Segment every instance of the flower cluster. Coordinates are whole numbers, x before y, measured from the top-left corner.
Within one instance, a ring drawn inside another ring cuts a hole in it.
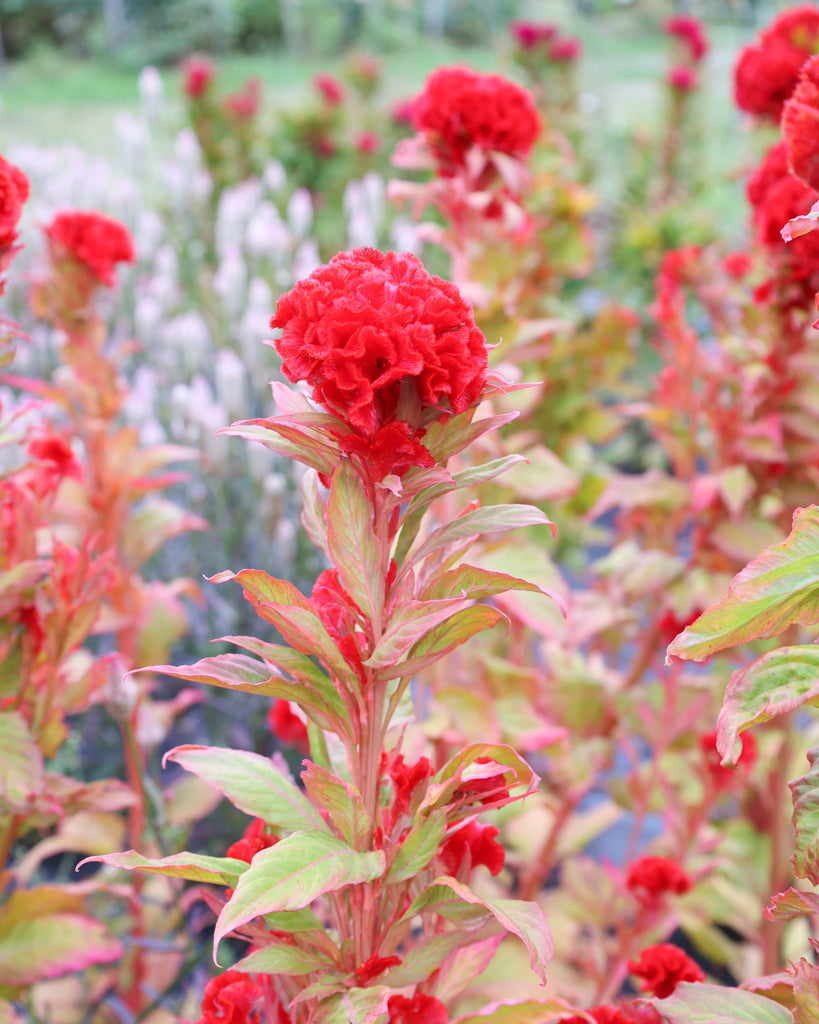
[[[779,120],[784,105],[796,86],[801,68],[806,59],[819,50],[819,8],[810,3],[783,12],[763,31],[755,42],[742,50],[734,72],[736,104],[743,110],[763,118]]]
[[[16,229],[22,213],[22,209],[29,195],[29,182],[24,173],[17,167],[9,162],[0,153],[0,251],[11,247],[17,239]]]
[[[400,995],[391,996],[388,1001],[389,1024],[447,1024],[448,1016],[446,1008],[442,1002],[435,998],[422,993],[417,993],[411,998]]]
[[[509,30],[514,42],[523,49],[530,50],[537,48],[543,43],[547,43],[556,37],[559,30],[557,25],[552,23],[540,23],[518,20],[510,23]]]
[[[431,418],[423,413],[433,409],[435,418],[464,411],[477,402],[486,380],[487,358],[484,336],[475,324],[473,312],[452,284],[429,274],[413,254],[383,253],[373,249],[359,249],[340,254],[300,283],[280,299],[270,327],[283,329],[275,345],[282,358],[282,369],[287,379],[311,384],[315,400],[346,421],[353,430],[373,440],[389,424],[399,419],[416,429]]]
[[[523,159],[531,152],[540,131],[540,119],[531,96],[526,90],[501,76],[479,73],[465,67],[444,67],[430,75],[423,90],[415,100],[413,112],[415,129],[425,135],[444,175],[451,175],[466,164],[466,154],[474,147],[486,153],[496,152]]]
[[[658,856],[645,856],[634,862],[630,867],[626,876],[626,887],[645,908],[649,909],[660,905],[666,893],[682,894],[691,888],[691,882],[686,872],[676,863],[664,857]]]
[[[194,100],[202,99],[209,90],[215,76],[215,68],[212,62],[208,58],[197,55],[191,55],[182,63],[183,89],[188,98]]]
[[[787,148],[789,167],[792,172],[811,188],[819,191],[819,56],[813,56],[803,65],[797,86],[784,108],[781,125]]]
[[[332,75],[325,73],[316,75],[313,79],[313,83],[315,87],[320,93],[324,100],[331,106],[338,106],[344,101],[344,89],[340,82]]]
[[[57,213],[45,230],[56,263],[67,257],[84,266],[100,282],[109,287],[115,284],[114,267],[121,262],[133,262],[135,258],[133,243],[127,228],[120,222],[94,211],[64,211]]]
[[[631,973],[642,979],[642,990],[651,992],[662,1000],[673,993],[681,981],[696,982],[703,981],[705,976],[700,967],[681,948],[669,943],[665,943],[648,947],[641,952],[637,961],[630,961],[628,966]]]
[[[208,982],[205,988],[201,1015],[198,1024],[261,1024],[262,1018],[261,1009],[256,1007],[263,997],[263,989],[246,974],[230,970]]]

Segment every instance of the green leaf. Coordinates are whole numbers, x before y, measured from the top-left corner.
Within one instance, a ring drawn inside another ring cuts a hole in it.
[[[512,421],[518,417],[518,412],[510,412],[480,419],[472,423],[475,412],[474,408],[448,419],[445,424],[433,423],[428,428],[423,442],[437,463],[445,463],[449,457],[462,451],[479,437]]]
[[[440,811],[425,817],[418,819],[401,842],[396,855],[390,867],[387,877],[390,882],[400,882],[413,878],[431,862],[445,836],[447,823],[447,811]]]
[[[763,912],[763,916],[768,920],[792,920],[800,917],[819,914],[819,893],[802,891],[790,888],[784,892],[774,895],[770,902]]]
[[[184,745],[175,748],[166,754],[164,760],[170,759],[218,790],[237,808],[250,816],[260,818],[275,830],[289,833],[307,829],[326,831],[326,825],[318,812],[297,786],[278,770],[271,759],[253,753],[225,748]]]
[[[549,1024],[563,1019],[573,1008],[562,999],[550,999],[545,1001],[529,1000],[521,1003],[496,1006],[492,1010],[456,1017],[451,1024]]]
[[[421,600],[428,600],[450,598],[460,596],[472,599],[481,599],[514,590],[539,593],[549,597],[557,603],[564,617],[566,616],[566,609],[562,598],[554,591],[517,577],[468,565],[461,565],[455,569],[439,574],[430,581],[419,596]]]
[[[104,926],[90,918],[79,914],[59,913],[16,922],[0,939],[0,985],[11,986],[30,985],[40,980],[59,977],[70,972],[84,969],[92,965],[117,960],[122,954],[122,948],[117,940],[107,934]]]
[[[221,912],[216,925],[214,937],[214,956],[224,936],[259,916],[278,911],[303,909],[322,894],[335,891],[348,885],[377,880],[385,873],[385,857],[383,851],[359,853],[337,838],[324,832],[306,831],[292,834],[273,847],[256,854],[252,864],[239,880],[233,895]]]
[[[240,584],[243,590],[243,596],[254,605],[272,604],[302,608],[308,610],[312,609],[311,602],[292,583],[272,577],[261,570],[245,569],[237,573],[226,570],[208,578],[209,582],[220,583],[233,579]]]
[[[819,748],[815,748],[807,752],[810,768],[808,773],[800,778],[789,783],[793,800],[793,822],[795,829],[795,849],[792,860],[796,875],[801,878],[807,878],[815,885],[819,885]]]
[[[787,1009],[770,999],[747,991],[704,983],[681,982],[671,996],[661,1000],[650,1001],[667,1024],[793,1024],[793,1017]]]
[[[281,670],[296,679],[325,694],[326,698],[337,703],[339,711],[343,711],[343,706],[338,700],[336,692],[327,675],[309,658],[289,647],[270,643],[251,636],[226,635],[212,642],[228,642],[248,650],[262,658],[268,665]]]
[[[151,873],[180,878],[191,881],[235,887],[239,877],[248,870],[247,862],[233,858],[218,858],[184,852],[159,859],[147,858],[135,851],[131,850],[126,852],[90,857],[85,859],[78,866],[91,862],[103,863],[111,867],[129,870],[143,870]]]
[[[0,573],[0,617],[4,617],[16,609],[20,603],[21,595],[34,586],[45,574],[48,568],[48,561],[33,559],[18,563],[8,570]]]
[[[339,778],[313,762],[309,762],[301,774],[301,780],[316,805],[326,809],[334,826],[348,844],[356,849],[362,846],[371,826],[371,818],[365,808],[361,794],[353,784]]]
[[[426,981],[434,971],[442,968],[450,954],[465,947],[474,945],[495,937],[496,944],[504,932],[496,920],[492,919],[477,931],[463,928],[455,928],[448,931],[435,933],[412,945],[400,964],[391,970],[389,977],[392,988],[400,988]]]
[[[434,531],[419,548],[414,557],[416,562],[442,547],[453,542],[479,536],[486,533],[503,532],[539,525],[548,525],[555,534],[555,527],[544,513],[535,506],[510,504],[474,509]]]
[[[353,988],[333,996],[320,1005],[312,1020],[317,1024],[375,1024],[380,1023],[387,1012],[388,999],[393,993],[392,987],[382,986],[374,986],[365,988]]]
[[[332,562],[337,568],[342,585],[356,604],[378,629],[380,625],[384,608],[384,574],[382,546],[373,529],[373,511],[362,481],[351,460],[345,459],[333,473],[326,514],[328,544]]]
[[[189,512],[176,504],[164,498],[154,496],[143,501],[129,518],[122,532],[122,556],[125,564],[139,567],[161,548],[171,538],[192,530],[208,530],[211,526],[206,520]]]
[[[524,943],[529,953],[532,969],[543,984],[546,983],[546,964],[553,954],[554,950],[551,934],[543,912],[537,904],[511,899],[484,898],[452,877],[443,876],[434,880],[428,889],[421,893],[404,915],[405,919],[425,909],[434,910],[442,916],[449,916],[448,911],[452,909],[453,903],[445,898],[447,889],[452,895],[455,902],[487,911],[507,931],[519,937]]]
[[[333,674],[342,678],[349,677],[352,671],[319,618],[312,610],[289,605],[263,604],[256,607],[258,614],[277,628],[287,642],[302,653],[319,659]]]
[[[326,503],[319,491],[319,477],[315,470],[308,470],[302,479],[301,486],[303,501],[301,520],[306,534],[313,544],[324,553],[328,561],[332,561],[328,544],[327,533],[327,525],[325,517]]]
[[[333,438],[331,431],[309,430],[287,422],[296,420],[299,414],[292,417],[285,416],[236,422],[229,427],[221,429],[217,433],[259,442],[280,455],[300,462],[327,476],[331,475],[340,458],[337,438]],[[327,417],[328,421],[333,420],[336,434],[343,424],[334,417]]]
[[[793,1016],[794,1024],[815,1024],[819,1019],[819,968],[801,957],[792,967],[794,974],[794,982],[793,993],[795,1006]]]
[[[780,648],[769,652],[747,666],[733,673],[727,686],[718,721],[718,748],[726,764],[735,764],[741,753],[742,743],[739,734],[751,725],[762,723],[802,706],[819,704],[819,647],[806,645]]]
[[[724,600],[708,609],[669,646],[668,654],[684,659],[701,660],[716,652],[751,640],[775,636],[794,624],[807,624],[819,621],[819,506],[795,510],[792,533],[783,542],[770,546],[735,577]]]
[[[416,601],[408,600],[400,603],[390,621],[387,629],[376,645],[370,656],[363,664],[368,667],[378,669],[390,669],[432,630],[462,609],[468,602],[463,599],[454,599],[434,601]]]
[[[327,956],[313,950],[307,950],[287,944],[278,944],[261,947],[234,965],[231,969],[251,973],[263,973],[292,976],[298,976],[318,971],[325,971],[334,966]]]
[[[42,790],[44,776],[42,754],[33,737],[23,716],[17,711],[0,712],[0,807],[16,812],[23,812]]]

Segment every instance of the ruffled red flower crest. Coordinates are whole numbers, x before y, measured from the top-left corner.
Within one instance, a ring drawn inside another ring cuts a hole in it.
[[[250,864],[255,854],[262,850],[270,848],[278,843],[278,837],[265,832],[266,824],[262,819],[254,819],[246,828],[241,839],[231,845],[226,852],[226,856],[245,861]]]
[[[666,943],[648,947],[641,952],[638,960],[629,962],[628,966],[631,973],[642,979],[642,990],[651,992],[661,999],[671,995],[681,981],[696,982],[703,981],[705,977],[704,972],[685,952],[675,945]]]
[[[120,262],[133,262],[135,258],[133,243],[129,232],[125,225],[118,221],[93,211],[64,211],[57,214],[44,230],[53,248],[61,249],[92,272],[100,282],[110,287],[115,283],[114,268]]]
[[[201,1016],[197,1024],[261,1024],[261,1011],[253,1007],[263,995],[262,987],[251,980],[247,974],[236,971],[229,971],[209,981],[205,988]]]
[[[495,840],[499,832],[498,828],[470,821],[447,838],[440,850],[439,855],[449,874],[455,876],[468,858],[470,869],[482,864],[486,866],[494,877],[498,875],[504,866],[505,852],[503,846]]]
[[[16,228],[22,213],[22,209],[29,195],[29,182],[24,173],[16,166],[0,155],[0,249],[10,247],[17,239]]]
[[[808,186],[819,191],[819,56],[814,56],[803,65],[798,85],[784,108],[781,125],[787,147],[790,170]]]
[[[289,380],[310,383],[315,400],[343,419],[357,432],[371,437],[393,420],[407,421],[415,429],[419,428],[425,410],[434,409],[441,415],[463,412],[478,401],[486,379],[487,357],[484,334],[476,327],[472,310],[452,283],[429,275],[417,257],[408,253],[385,253],[365,248],[343,253],[299,283],[280,299],[270,326],[284,332],[275,345],[281,355],[283,372]]]
[[[445,1005],[436,998],[422,993],[417,993],[411,998],[399,995],[391,996],[388,1001],[389,1024],[448,1024],[448,1015]]]
[[[531,95],[520,86],[498,75],[477,73],[467,67],[443,67],[429,76],[424,89],[416,99],[413,113],[416,130],[425,134],[437,159],[442,162],[442,171],[451,173],[465,164],[466,153],[474,146],[485,152],[498,152],[522,159],[530,153],[540,131],[540,119]]]
[[[692,883],[686,872],[679,865],[665,857],[657,856],[647,856],[639,859],[630,866],[626,876],[626,887],[644,907],[652,907],[657,905],[667,893],[682,894],[690,889]]]
[[[696,17],[684,14],[678,14],[667,19],[664,25],[665,32],[677,38],[684,44],[693,63],[699,63],[704,57],[708,50],[708,41],[704,24]]]

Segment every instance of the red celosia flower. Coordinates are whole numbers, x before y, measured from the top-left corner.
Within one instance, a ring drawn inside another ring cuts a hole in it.
[[[215,68],[213,64],[208,58],[197,55],[192,55],[185,60],[182,65],[183,79],[183,90],[190,99],[200,99],[209,88],[215,76]]]
[[[398,416],[399,399],[403,410],[414,410],[410,426],[417,430],[426,406],[443,414],[463,412],[478,401],[486,379],[487,357],[484,337],[475,324],[472,311],[453,284],[431,276],[413,254],[382,253],[372,248],[342,253],[301,282],[280,299],[270,326],[284,331],[275,345],[282,357],[282,370],[290,381],[304,380],[313,386],[314,399],[347,421],[354,429],[371,437]],[[409,422],[407,412],[400,417]]]
[[[729,276],[737,280],[743,279],[749,272],[752,266],[752,258],[745,253],[737,251],[726,255],[722,262],[722,267]]]
[[[408,813],[410,801],[416,789],[424,783],[432,774],[432,766],[427,757],[421,757],[413,766],[406,766],[402,755],[398,754],[391,765],[389,774],[394,786],[395,797],[390,811],[385,817],[385,826],[389,834],[399,819]]]
[[[276,699],[269,709],[267,716],[267,723],[273,735],[284,744],[298,749],[306,753],[309,749],[309,742],[307,725],[293,712],[289,701],[285,699]]]
[[[629,962],[628,966],[631,973],[643,979],[642,990],[651,992],[659,998],[665,998],[673,993],[679,983],[683,981],[694,982],[703,981],[705,977],[704,972],[685,952],[675,945],[666,943],[648,947],[641,952],[638,960]]]
[[[796,86],[800,70],[805,60],[819,49],[819,9],[813,5],[803,5],[784,12],[776,18],[755,43],[743,49],[735,69],[735,99],[740,108],[756,115],[778,120],[783,106]]]
[[[675,90],[681,92],[687,92],[692,91],[696,88],[697,80],[694,70],[688,66],[684,65],[676,65],[669,70],[667,80],[670,87]]]
[[[261,1024],[261,1009],[254,1009],[254,1004],[263,997],[263,990],[260,985],[252,981],[249,975],[236,971],[227,971],[222,975],[212,979],[206,984],[202,1006],[202,1013],[198,1024]]]
[[[16,230],[22,211],[23,206],[29,196],[29,182],[24,173],[17,167],[9,162],[0,154],[0,250],[11,246],[17,238]]]
[[[30,455],[41,463],[45,464],[55,482],[66,476],[80,480],[83,476],[83,467],[74,454],[69,443],[60,434],[46,433],[34,435],[28,443],[27,450]]]
[[[486,866],[494,877],[498,875],[504,866],[505,854],[504,847],[495,840],[500,831],[493,826],[471,821],[448,836],[438,854],[450,875],[457,876],[460,869],[469,856],[470,869],[482,864]]]
[[[355,141],[355,147],[358,152],[368,156],[377,153],[381,147],[381,139],[377,133],[370,131],[364,131],[357,135]]]
[[[512,21],[509,26],[510,32],[515,42],[522,48],[527,50],[534,49],[544,42],[552,39],[558,33],[558,26],[550,23],[538,23],[527,21]]]
[[[742,734],[742,750],[737,762],[737,768],[723,766],[716,745],[717,731],[711,731],[700,738],[700,747],[705,759],[705,766],[712,783],[717,791],[730,787],[732,783],[738,776],[738,769],[741,768],[746,771],[750,771],[755,763],[757,752],[755,739],[752,733],[747,731]]]
[[[356,969],[354,973],[359,986],[364,987],[374,978],[390,967],[400,965],[402,961],[400,957],[396,956],[381,957],[377,955],[374,955]]]
[[[517,158],[525,158],[530,153],[540,131],[540,119],[531,96],[525,89],[498,75],[478,73],[467,68],[458,66],[441,68],[429,76],[424,89],[416,99],[414,106],[415,129],[425,134],[446,175],[465,165],[466,153],[474,146],[485,152],[497,151]]]
[[[411,998],[399,995],[391,996],[388,1001],[389,1024],[448,1024],[448,1015],[445,1005],[434,997],[421,993],[417,993]]]
[[[74,211],[64,211],[56,214],[45,230],[53,251],[56,246],[58,258],[62,255],[60,249],[87,267],[100,282],[110,287],[115,283],[114,268],[118,262],[134,262],[135,254],[131,237],[127,228],[120,222],[96,212]]]
[[[708,41],[703,23],[697,18],[691,15],[679,14],[667,19],[664,26],[666,32],[680,39],[688,49],[691,59],[695,63],[699,63],[708,51]]]
[[[340,440],[340,450],[346,454],[360,456],[372,479],[379,482],[391,473],[401,477],[413,466],[430,467],[435,464],[431,455],[405,422],[393,422],[382,428],[371,438],[350,434]]]
[[[660,1024],[661,1017],[652,1006],[637,1006],[632,1003],[624,1003],[619,1006],[604,1004],[586,1011],[598,1024]],[[585,1020],[579,1016],[562,1019],[561,1024],[586,1024]]]
[[[225,111],[241,122],[251,120],[257,114],[261,99],[261,80],[257,77],[249,78],[241,91],[227,95],[222,102]]]
[[[660,856],[647,856],[639,859],[630,866],[626,876],[626,887],[645,908],[657,906],[666,893],[682,894],[691,888],[691,882],[686,872],[675,862]]]
[[[819,191],[819,56],[813,56],[803,65],[797,87],[784,108],[781,125],[787,147],[790,171],[812,188]]]
[[[318,74],[313,78],[313,83],[328,104],[334,106],[341,104],[344,98],[344,91],[342,86],[338,80],[333,76],[329,74]]]
[[[363,643],[366,639],[361,631],[357,628],[359,619],[362,613],[350,596],[342,586],[337,570],[325,570],[318,577],[312,591],[312,601],[315,612],[347,661],[363,678],[363,668],[359,640]]]
[[[403,126],[412,126],[414,118],[414,98],[412,97],[397,101],[391,109],[391,117],[396,124]]]
[[[548,51],[548,56],[552,61],[560,63],[569,63],[578,59],[582,53],[582,45],[579,39],[572,37],[564,37],[553,40]]]
[[[255,855],[262,850],[270,848],[278,843],[278,837],[265,832],[266,824],[262,819],[254,819],[246,828],[241,839],[232,844],[227,850],[226,855],[250,863]]]

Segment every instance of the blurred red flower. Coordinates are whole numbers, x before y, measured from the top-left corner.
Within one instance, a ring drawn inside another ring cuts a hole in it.
[[[630,961],[628,966],[631,973],[643,979],[642,990],[651,992],[661,999],[671,995],[681,981],[696,982],[703,981],[705,976],[700,967],[683,950],[672,944],[666,943],[648,947],[641,952],[637,961]]]
[[[411,998],[399,995],[391,996],[388,1001],[389,1024],[448,1024],[448,1014],[445,1005],[434,997],[421,993],[417,993]]]
[[[694,90],[697,85],[697,79],[696,74],[692,68],[685,65],[676,65],[669,70],[667,78],[668,83],[672,89],[681,92],[689,92]]]
[[[443,862],[449,874],[456,876],[468,855],[471,869],[481,864],[485,865],[493,876],[498,875],[504,866],[505,856],[505,849],[496,839],[499,833],[498,828],[471,821],[448,836],[442,846],[438,855]]]
[[[645,908],[657,906],[666,893],[682,894],[691,888],[691,881],[684,869],[674,862],[662,856],[646,856],[637,860],[629,867],[626,877],[626,887]]]
[[[236,971],[227,971],[223,974],[210,980],[205,987],[202,1005],[202,1013],[198,1024],[261,1024],[261,1009],[254,1009],[254,1004],[263,997],[263,990],[260,985],[252,981],[249,975]]]
[[[8,161],[0,154],[0,249],[11,246],[17,238],[16,230],[22,211],[23,206],[29,195],[29,183],[25,174],[16,166]]]
[[[45,232],[52,246],[52,251],[59,260],[63,255],[62,250],[71,257],[88,268],[99,281],[110,287],[115,283],[114,268],[118,262],[134,262],[135,254],[131,237],[127,227],[118,221],[93,211],[62,211],[55,215]]]
[[[285,745],[294,747],[305,753],[309,751],[309,743],[307,726],[292,710],[290,702],[284,699],[276,699],[269,709],[267,716],[267,723],[272,734]]]
[[[709,46],[704,24],[696,17],[684,14],[677,14],[668,18],[664,24],[664,28],[667,33],[680,39],[688,49],[691,59],[695,63],[699,63],[708,51]]]
[[[341,104],[344,98],[344,91],[340,82],[334,76],[324,73],[316,75],[313,79],[313,83],[316,88],[322,95],[324,99],[329,105],[334,106]]]
[[[784,108],[781,124],[787,148],[790,171],[812,188],[819,191],[819,56],[813,56],[803,65],[797,87]]]
[[[200,99],[209,88],[215,76],[215,66],[208,58],[198,55],[191,55],[182,63],[183,81],[183,90],[190,99]]]

